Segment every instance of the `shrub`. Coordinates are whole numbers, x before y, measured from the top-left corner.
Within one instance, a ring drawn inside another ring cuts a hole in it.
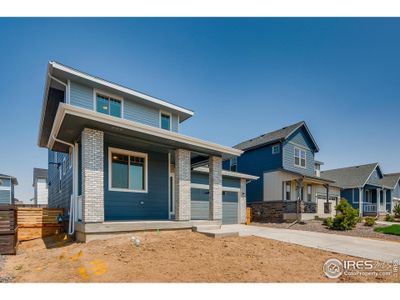
[[[395,216],[395,218],[400,218],[400,203],[396,203],[396,204],[393,209],[393,212]]]
[[[325,218],[323,221],[323,225],[324,225],[330,228],[331,227],[333,223],[333,218],[331,217],[327,217],[329,218]]]
[[[332,219],[332,223],[327,226],[331,229],[336,230],[350,230],[354,228],[358,222],[360,222],[359,214],[358,210],[353,208],[352,205],[349,204],[346,199],[342,198],[340,202],[336,207],[337,215]]]
[[[373,217],[366,217],[364,221],[365,221],[364,224],[366,226],[372,226],[376,224],[376,219]]]
[[[392,222],[396,221],[395,220],[394,216],[389,214],[386,214],[385,219],[385,221]]]

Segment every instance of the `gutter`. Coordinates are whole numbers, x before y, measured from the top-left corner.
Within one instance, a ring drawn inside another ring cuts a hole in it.
[[[59,139],[54,136],[52,136],[53,140],[58,142],[69,146],[72,150],[72,156],[71,158],[73,163],[72,168],[72,193],[70,201],[70,209],[69,220],[68,233],[69,235],[73,235],[75,231],[75,221],[77,214],[77,172],[78,160],[77,153],[77,149],[76,145],[67,142]]]

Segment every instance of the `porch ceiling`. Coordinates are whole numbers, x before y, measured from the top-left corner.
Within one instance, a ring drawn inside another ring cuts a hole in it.
[[[243,151],[228,147],[193,138],[173,132],[127,120],[113,117],[92,111],[74,107],[70,105],[60,104],[54,123],[48,146],[50,148],[59,151],[67,151],[66,146],[55,141],[53,137],[71,143],[76,141],[85,127],[91,128],[102,131],[108,134],[116,135],[139,141],[148,145],[159,146],[163,148],[172,150],[181,148],[207,155],[221,156],[227,158],[240,155]]]

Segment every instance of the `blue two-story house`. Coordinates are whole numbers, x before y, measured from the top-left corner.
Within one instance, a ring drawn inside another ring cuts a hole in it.
[[[315,160],[315,154],[319,152],[319,148],[308,127],[305,122],[300,122],[262,135],[240,143],[233,147],[244,152],[241,156],[224,161],[223,167],[229,170],[252,174],[261,178],[247,185],[247,202],[251,204],[258,203],[252,207],[264,207],[265,211],[272,210],[283,210],[284,214],[280,218],[286,220],[297,217],[292,214],[298,213],[296,205],[289,204],[299,200],[305,208],[301,208],[303,219],[317,216],[325,216],[334,213],[334,206],[340,197],[340,190],[336,185],[334,181],[320,177],[320,166],[322,162]],[[325,203],[330,203],[325,209]],[[272,207],[272,203],[278,204]]]
[[[351,203],[353,207],[359,209],[360,216],[376,215],[390,213],[393,209],[394,205],[400,200],[400,189],[399,185],[400,177],[400,173],[384,174],[378,163],[369,163],[371,164],[360,165],[334,169],[326,170],[321,172],[321,176],[326,179],[333,180],[341,187],[341,195]]]
[[[14,196],[14,186],[19,184],[18,183],[17,179],[13,176],[8,175],[4,174],[0,174],[0,205],[10,205],[14,204],[15,199]]]
[[[76,233],[76,239],[86,241],[107,234],[136,230],[172,228],[190,228],[195,224],[245,223],[246,195],[246,183],[258,177],[222,170],[222,161],[241,155],[241,150],[188,136],[180,133],[180,124],[193,116],[193,111],[55,62],[49,62],[47,71],[38,143],[40,147],[48,148],[48,207],[64,207],[69,221],[69,233]]]

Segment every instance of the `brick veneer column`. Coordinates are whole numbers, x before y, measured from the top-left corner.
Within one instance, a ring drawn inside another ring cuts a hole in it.
[[[246,221],[246,179],[241,179],[240,182],[239,202],[239,223],[245,223]]]
[[[104,134],[102,131],[86,128],[82,132],[81,140],[82,146],[82,200],[83,210],[82,215],[84,223],[99,222],[104,222],[104,172],[103,168],[104,162],[104,152],[103,148],[104,142]]]
[[[187,150],[183,149],[176,149],[175,152],[175,219],[181,221],[186,221],[191,219],[191,152]]]
[[[210,156],[209,159],[209,220],[222,220],[222,157]]]

